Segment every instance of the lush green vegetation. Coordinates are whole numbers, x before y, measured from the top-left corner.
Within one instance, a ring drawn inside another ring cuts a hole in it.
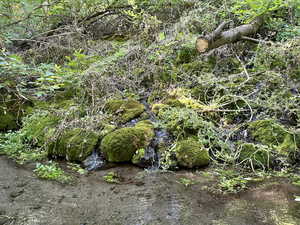
[[[0,108],[1,130],[0,152],[20,162],[40,162],[35,171],[39,177],[50,179],[64,176],[56,164],[46,164],[50,158],[80,163],[94,151],[102,152],[107,160],[113,162],[132,162],[138,166],[144,159],[148,146],[153,144],[156,135],[154,131],[167,130],[169,138],[155,146],[162,169],[194,168],[209,165],[218,168],[229,168],[240,172],[220,176],[219,189],[230,192],[243,190],[249,182],[243,178],[269,171],[291,171],[300,165],[300,65],[300,15],[299,0],[256,0],[238,1],[150,0],[111,0],[107,1],[95,0],[82,1],[76,0],[52,0],[44,1],[22,0],[3,0],[0,4],[0,82]],[[242,41],[223,46],[206,54],[199,54],[195,48],[195,40],[198,36],[212,32],[222,22],[231,21],[226,29],[247,23],[257,16],[265,16],[265,23],[252,38],[257,41]],[[116,176],[108,173],[107,182],[116,181]],[[186,186],[193,185],[192,181],[183,179],[179,181]]]

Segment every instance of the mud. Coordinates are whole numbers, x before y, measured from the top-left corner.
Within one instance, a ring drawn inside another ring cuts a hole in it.
[[[146,225],[255,225],[295,225],[300,224],[300,203],[295,201],[295,196],[300,195],[300,188],[289,184],[283,180],[268,182],[255,186],[244,192],[233,195],[219,195],[206,191],[213,181],[197,172],[183,171],[172,173],[164,173],[157,171],[147,171],[127,165],[120,166],[103,171],[95,171],[85,176],[80,176],[74,185],[63,185],[55,182],[37,179],[32,172],[31,166],[19,166],[4,157],[0,157],[0,225],[7,225]],[[110,171],[116,171],[122,178],[121,184],[108,184],[101,177]],[[180,177],[192,177],[197,183],[187,187],[179,182]]]

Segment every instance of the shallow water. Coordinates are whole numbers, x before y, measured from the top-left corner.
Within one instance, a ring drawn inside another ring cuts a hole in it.
[[[92,171],[98,169],[100,169],[106,165],[106,161],[103,156],[99,155],[99,154],[95,149],[92,154],[83,161],[83,165],[88,171]]]
[[[32,168],[16,165],[5,157],[0,157],[0,224],[11,225],[78,225],[82,224],[89,225],[227,225],[300,225],[300,203],[295,201],[295,196],[300,196],[300,188],[287,183],[285,179],[278,178],[260,183],[241,193],[228,195],[215,194],[207,191],[207,187],[211,187],[214,183],[213,179],[204,176],[196,171],[163,172],[159,170],[150,170],[146,171],[129,165],[123,165],[107,170],[94,171],[85,176],[80,176],[74,185],[62,185],[54,182],[37,179],[32,173]],[[104,181],[103,176],[112,170],[122,178],[121,184],[109,184]],[[186,187],[178,182],[182,177],[193,179],[197,183]]]

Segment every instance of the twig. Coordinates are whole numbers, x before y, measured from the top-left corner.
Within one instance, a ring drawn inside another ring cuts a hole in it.
[[[242,40],[250,41],[258,44],[262,43],[269,44],[273,44],[273,42],[269,41],[267,41],[259,39],[251,38],[246,36],[242,36],[241,39]]]
[[[243,68],[244,72],[246,75],[247,79],[238,86],[241,87],[242,86],[250,80],[250,77],[245,65],[236,53],[235,54],[235,55],[238,60],[241,64]]]
[[[44,32],[43,32],[32,37],[29,39],[34,39],[38,37],[42,37],[41,36],[49,34],[49,33],[61,30],[64,30],[66,28],[64,27],[61,27],[54,29]]]
[[[94,18],[105,14],[108,13],[108,14],[112,13],[116,13],[116,11],[120,10],[129,9],[133,7],[130,5],[126,5],[128,6],[122,6],[113,8],[109,8],[103,11],[97,12],[78,21],[79,24],[81,24]]]
[[[211,34],[211,39],[214,40],[218,38],[223,30],[224,30],[224,27],[229,23],[231,22],[229,21],[225,21],[221,23]]]
[[[235,110],[231,110],[227,109],[229,110],[223,109],[208,109],[204,110],[198,110],[196,111],[201,113],[210,112],[246,112],[251,110],[241,109]]]

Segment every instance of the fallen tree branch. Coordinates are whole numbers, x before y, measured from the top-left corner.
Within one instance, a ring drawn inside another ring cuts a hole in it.
[[[220,25],[219,25],[217,29],[210,34],[203,36],[198,37],[196,41],[196,49],[201,53],[202,53],[206,52],[212,49],[214,49],[226,44],[237,42],[237,41],[245,39],[245,37],[255,34],[261,26],[263,24],[264,20],[263,16],[257,16],[251,23],[239,26],[226,31],[222,31],[228,23],[229,22],[224,22]]]
[[[132,9],[132,6],[128,5],[124,6],[107,8],[106,10],[97,12],[91,15],[87,16],[84,18],[78,21],[78,24],[81,24],[87,21],[89,21],[97,17],[107,14],[115,13],[119,12],[123,10]]]

